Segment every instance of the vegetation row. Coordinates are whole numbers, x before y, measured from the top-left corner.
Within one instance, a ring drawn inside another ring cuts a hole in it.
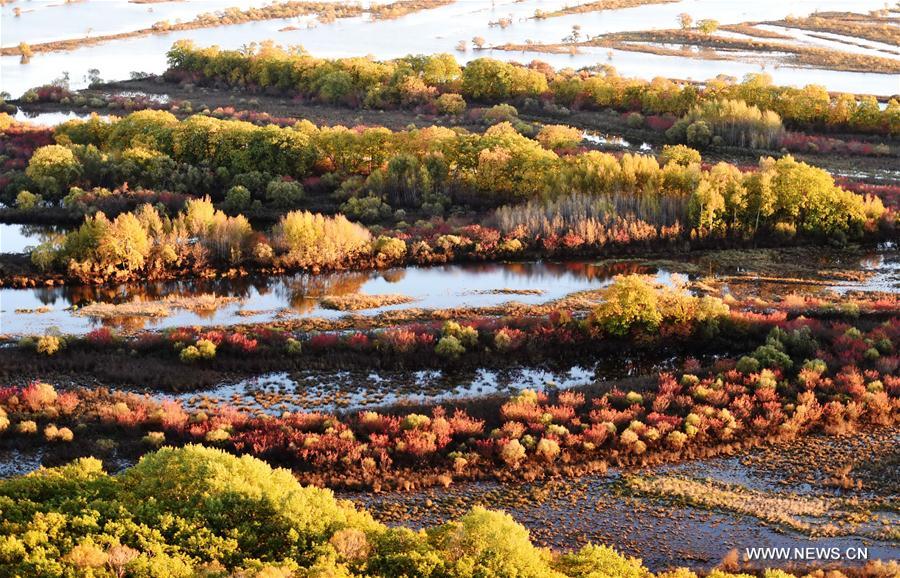
[[[8,123],[4,132],[9,171],[4,175],[4,200],[28,212],[59,204],[87,215],[80,230],[47,243],[32,254],[34,263],[44,269],[67,271],[72,279],[97,281],[158,275],[169,270],[241,265],[335,268],[385,262],[441,262],[462,253],[482,257],[495,253],[511,256],[531,247],[576,251],[637,242],[762,237],[788,240],[796,236],[830,239],[836,243],[892,229],[897,217],[876,198],[841,189],[827,172],[788,157],[761,159],[758,167],[747,170],[728,164],[704,165],[698,151],[681,145],[664,148],[659,158],[627,153],[619,156],[580,149],[580,132],[564,126],[544,126],[534,139],[521,135],[509,121],[496,124],[481,135],[439,127],[394,132],[383,128],[316,127],[306,121],[287,128],[196,115],[182,121],[166,111],[142,111],[108,122],[96,118],[65,123],[53,131],[54,144],[38,145],[48,134]],[[488,211],[487,225],[435,235],[433,226],[421,220],[412,228],[404,219],[409,215],[441,217],[467,211]],[[344,219],[291,210],[304,207],[327,209],[370,224],[387,223],[397,228],[391,234],[371,236],[369,231]],[[268,236],[255,232],[243,214],[282,216]],[[119,214],[114,219],[92,213],[102,207]],[[218,206],[197,198],[209,193]]]
[[[301,486],[287,470],[275,469],[249,456],[239,458],[219,450],[192,445],[177,449],[165,448],[144,457],[138,464],[115,476],[104,472],[98,459],[84,458],[64,466],[0,482],[0,501],[4,514],[0,526],[0,556],[9,575],[49,577],[88,576],[99,578],[294,578],[372,576],[539,578],[697,578],[696,573],[683,569],[653,574],[637,559],[626,557],[605,546],[589,545],[572,552],[555,552],[532,545],[528,531],[506,514],[477,507],[456,521],[418,531],[403,527],[388,527],[325,490]],[[828,572],[834,578],[888,578],[897,572],[896,562],[871,563],[861,568]],[[738,575],[715,569],[706,578],[795,578],[805,574],[770,570]]]
[[[740,84],[726,76],[708,80],[700,87],[692,83],[677,82],[658,77],[651,81],[620,77],[611,65],[579,70],[565,69],[557,70],[537,60],[526,66],[480,57],[462,66],[449,54],[411,56],[381,63],[367,58],[321,59],[295,48],[284,49],[269,42],[242,50],[222,50],[217,47],[198,48],[189,41],[179,41],[168,52],[170,79],[191,82],[214,82],[259,91],[271,90],[291,93],[322,102],[377,108],[423,105],[439,112],[465,104],[465,100],[484,103],[522,102],[526,99],[543,99],[561,107],[581,109],[611,108],[649,115],[667,115],[680,119],[693,109],[724,100],[739,101],[734,123],[744,128],[761,121],[780,126],[782,118],[791,128],[836,130],[893,135],[900,131],[900,102],[893,98],[883,110],[874,97],[845,94],[832,95],[821,86],[811,85],[801,88],[772,85],[771,77],[764,73],[750,74]]]

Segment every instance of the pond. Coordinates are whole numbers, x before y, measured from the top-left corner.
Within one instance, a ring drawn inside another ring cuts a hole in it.
[[[125,79],[134,71],[161,73],[166,67],[165,53],[174,41],[188,37],[200,45],[215,45],[234,50],[250,43],[271,39],[282,45],[301,45],[316,56],[331,57],[371,55],[380,60],[412,54],[447,52],[464,61],[483,56],[526,62],[537,58],[558,67],[579,67],[610,63],[623,75],[651,78],[663,72],[666,76],[704,80],[722,73],[738,77],[761,70],[758,54],[745,61],[716,61],[599,49],[583,49],[577,55],[488,51],[455,52],[456,43],[481,35],[488,46],[527,41],[557,43],[578,23],[583,36],[626,30],[675,27],[678,13],[687,11],[695,17],[715,18],[723,24],[780,18],[790,13],[799,16],[818,10],[867,10],[883,8],[883,1],[819,0],[789,3],[767,0],[747,4],[724,0],[685,0],[681,2],[565,16],[541,20],[531,18],[537,8],[548,13],[572,3],[568,0],[496,0],[490,3],[464,1],[390,20],[371,21],[368,16],[344,19],[307,29],[307,19],[281,19],[123,39],[68,51],[35,55],[28,64],[20,64],[18,56],[0,58],[5,91],[17,96],[32,87],[50,82],[67,72],[73,87],[86,87],[89,69],[99,69],[102,79]],[[802,85],[810,83],[822,84],[831,90],[853,92],[864,86],[867,93],[889,95],[896,92],[896,77],[886,74],[857,73],[778,66],[767,68],[777,84]],[[51,22],[70,18],[64,10],[47,10],[41,17],[47,29],[55,29]],[[512,24],[506,29],[488,24],[501,18],[511,18]],[[15,27],[28,26],[28,18],[42,14],[38,12],[21,15]],[[115,12],[123,2],[111,1],[109,10]],[[88,21],[81,21],[79,27],[89,26]]]
[[[298,274],[265,278],[180,281],[123,285],[112,287],[69,286],[28,289],[0,288],[2,332],[9,334],[39,334],[52,327],[71,334],[84,333],[99,325],[100,321],[73,310],[95,302],[121,304],[136,301],[145,307],[143,311],[102,313],[107,324],[134,330],[142,327],[159,328],[193,325],[206,326],[270,321],[279,318],[298,315],[336,318],[347,313],[323,308],[320,302],[324,296],[398,294],[411,298],[412,302],[359,311],[355,314],[369,315],[411,307],[430,309],[495,306],[512,301],[528,304],[545,303],[578,291],[601,288],[611,282],[616,273],[652,273],[652,268],[635,263],[558,262],[541,261],[500,263],[456,264],[442,266],[397,268],[383,271],[347,272],[318,275]],[[667,283],[670,273],[660,270],[656,278]],[[209,294],[221,299],[210,306]],[[206,299],[206,303],[194,304],[191,298]]]

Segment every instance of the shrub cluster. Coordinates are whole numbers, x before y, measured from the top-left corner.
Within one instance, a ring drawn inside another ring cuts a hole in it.
[[[723,143],[745,148],[764,149],[772,149],[780,143],[783,132],[782,122],[778,114],[770,110],[760,110],[757,106],[747,105],[744,101],[726,100],[706,101],[693,107],[686,115],[666,131],[667,138],[677,142],[685,142],[691,146],[703,149],[711,144]]]
[[[137,211],[122,213],[110,221],[102,211],[87,217],[81,227],[59,238],[53,238],[31,253],[32,261],[43,269],[64,268],[70,277],[84,282],[105,281],[113,279],[156,278],[175,270],[199,270],[210,264],[228,266],[251,261],[263,266],[279,265],[300,268],[336,268],[356,261],[371,251],[371,236],[365,228],[347,221],[343,216],[329,217],[294,210],[281,217],[273,231],[271,239],[254,232],[248,220],[241,215],[231,217],[216,209],[208,198],[187,200],[183,211],[170,219],[149,204],[141,205]]]
[[[549,578],[612,576],[624,578],[655,578],[637,559],[624,556],[610,548],[591,544],[567,554],[533,546],[527,529],[506,514],[477,507],[458,519],[417,532],[402,526],[389,528],[324,490],[302,486],[287,472],[249,457],[239,458],[215,449],[189,446],[179,449],[165,448],[144,457],[140,463],[115,476],[106,473],[97,459],[83,458],[65,466],[43,470],[33,475],[0,481],[0,500],[5,514],[0,526],[0,550],[7,570],[16,575],[39,575],[51,578],[76,575],[100,578],[190,578],[195,576],[278,578],[309,576],[419,576],[426,578],[477,576]],[[886,576],[897,568],[893,564],[873,564],[853,576],[871,578]],[[694,573],[682,568],[675,573],[656,574],[656,578],[698,578]],[[767,570],[766,578],[795,578],[795,574]],[[714,578],[739,578],[744,576],[716,570]]]
[[[789,439],[812,430],[843,434],[862,424],[894,424],[900,411],[897,347],[900,325],[895,319],[864,332],[848,324],[798,320],[778,324],[756,350],[738,361],[720,360],[712,370],[702,370],[696,363],[684,374],[660,373],[657,384],[628,391],[617,387],[589,397],[577,391],[547,392],[524,391],[500,405],[486,404],[477,418],[459,408],[451,413],[437,406],[429,414],[361,412],[350,417],[318,413],[291,413],[276,417],[252,417],[228,408],[188,412],[176,401],[157,402],[137,395],[81,391],[58,393],[45,383],[0,391],[0,404],[9,427],[25,436],[44,425],[70,425],[72,431],[89,431],[78,424],[116,424],[120,435],[139,438],[157,431],[170,443],[194,442],[220,446],[290,466],[303,480],[332,486],[407,485],[412,471],[419,483],[447,483],[455,477],[468,478],[520,470],[536,476],[561,464],[594,463],[605,460],[625,464],[710,455],[727,448],[766,439]],[[450,338],[459,348],[476,344],[480,333],[470,326],[448,323],[442,329],[438,348]],[[231,336],[205,334],[197,343],[199,348],[216,343],[236,351],[256,348]],[[416,347],[416,337],[393,334],[387,338],[394,348]],[[521,337],[506,327],[493,338],[510,343]],[[177,336],[185,348],[192,337],[186,334]]]

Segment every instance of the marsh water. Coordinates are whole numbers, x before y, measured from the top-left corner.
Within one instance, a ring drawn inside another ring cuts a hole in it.
[[[566,262],[537,261],[497,263],[464,263],[439,266],[398,268],[378,271],[344,272],[317,275],[299,274],[257,278],[179,281],[108,286],[68,286],[27,289],[0,288],[0,317],[3,334],[41,333],[53,326],[69,334],[85,333],[98,325],[99,321],[80,314],[77,309],[91,303],[126,303],[135,301],[166,306],[166,298],[187,298],[211,295],[233,299],[201,311],[169,308],[168,316],[153,316],[156,312],[106,319],[108,324],[130,329],[260,322],[295,316],[338,317],[347,313],[323,308],[320,302],[324,296],[400,294],[413,299],[410,303],[368,309],[355,314],[369,315],[411,307],[430,309],[493,306],[512,301],[528,304],[544,303],[580,291],[600,288],[610,283],[615,275],[626,273],[654,273],[654,269],[636,262],[599,263],[588,261]],[[670,280],[669,271],[656,270],[655,275],[661,283]]]
[[[67,286],[27,288],[0,288],[0,334],[39,334],[54,328],[69,334],[83,334],[103,324],[129,331],[193,325],[208,326],[263,322],[301,317],[335,319],[350,313],[324,308],[321,302],[325,296],[368,295],[404,295],[412,301],[357,311],[352,315],[371,315],[413,308],[430,310],[469,307],[491,307],[507,303],[542,304],[582,291],[600,289],[612,282],[616,275],[634,273],[653,275],[657,282],[672,284],[674,273],[687,272],[692,278],[726,276],[722,289],[727,293],[739,283],[743,292],[749,291],[764,297],[780,293],[832,291],[841,294],[853,291],[897,293],[900,289],[900,255],[895,244],[886,244],[859,254],[825,253],[815,265],[832,276],[830,281],[811,280],[808,286],[795,279],[786,284],[752,270],[753,265],[718,263],[716,253],[664,262],[643,259],[477,263],[459,263],[440,266],[395,268],[386,270],[342,272],[315,275],[299,273],[272,277],[155,282],[109,286]],[[42,236],[53,234],[53,228],[3,225],[3,249],[37,243]],[[129,305],[131,311],[80,312],[82,307],[94,303]],[[791,254],[773,255],[773,259],[790,260]],[[193,299],[202,300],[197,307],[190,306]],[[757,275],[766,281],[753,281]]]
[[[468,399],[495,396],[511,396],[525,389],[544,390],[561,390],[582,387],[596,382],[649,376],[676,368],[677,359],[662,353],[643,352],[603,358],[572,365],[554,366],[523,366],[500,369],[479,368],[466,370],[372,371],[309,371],[268,373],[204,390],[176,395],[186,406],[198,409],[209,409],[226,405],[254,414],[278,416],[287,411],[353,412],[390,406],[409,406],[456,402]],[[156,392],[148,391],[156,398],[172,397]]]
[[[94,114],[103,119],[108,119],[110,115],[104,114],[98,114],[94,111],[88,112],[63,111],[49,112],[43,112],[33,113],[18,109],[14,116],[15,120],[32,124],[43,126],[52,127],[74,119],[84,120],[89,118]]]

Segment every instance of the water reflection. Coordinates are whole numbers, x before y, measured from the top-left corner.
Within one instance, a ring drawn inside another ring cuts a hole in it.
[[[7,253],[22,254],[28,252],[30,247],[34,247],[42,243],[67,232],[65,227],[50,225],[18,224],[8,224],[2,223],[0,227],[0,253]]]
[[[334,319],[346,313],[322,308],[321,301],[324,296],[398,294],[410,297],[414,301],[354,312],[363,316],[411,308],[434,309],[494,306],[513,301],[526,304],[546,303],[579,291],[602,288],[618,274],[652,274],[659,283],[672,285],[677,275],[672,271],[693,271],[692,275],[718,277],[722,293],[776,299],[791,293],[812,295],[824,292],[896,292],[900,287],[900,259],[895,248],[886,246],[865,254],[804,254],[806,266],[798,270],[792,267],[792,253],[776,254],[771,266],[752,261],[737,263],[718,253],[696,256],[682,264],[628,260],[550,262],[465,263],[428,267],[413,267],[374,271],[339,272],[319,275],[304,274],[230,279],[197,279],[112,286],[68,286],[22,289],[0,288],[0,334],[36,334],[55,326],[66,333],[84,333],[101,324],[129,330],[196,325],[204,326],[267,322],[286,317],[309,316]],[[83,309],[92,304],[118,304],[119,308],[93,306]]]
[[[43,126],[55,126],[74,119],[79,119],[84,120],[89,119],[96,114],[100,119],[104,120],[109,119],[111,115],[107,114],[99,114],[95,112],[78,112],[72,111],[40,112],[26,111],[22,109],[18,109],[14,116],[16,121],[23,122]]]
[[[396,268],[384,271],[342,272],[321,275],[297,274],[265,278],[201,279],[106,286],[68,286],[27,289],[0,289],[2,308],[0,331],[13,334],[39,333],[51,327],[70,333],[83,333],[101,324],[132,330],[150,327],[158,328],[188,325],[210,325],[269,321],[284,315],[312,315],[329,318],[341,316],[342,312],[324,309],[320,304],[322,297],[331,295],[399,293],[413,298],[414,302],[356,312],[367,315],[410,307],[435,308],[494,306],[510,301],[535,304],[557,299],[574,292],[602,287],[616,275],[632,273],[652,273],[657,270],[635,261],[589,262],[542,262],[472,263],[425,267]],[[129,315],[119,315],[115,309],[105,308],[103,315],[93,313],[96,307],[83,313],[77,310],[93,303],[128,305]],[[656,271],[658,279],[668,283],[669,271]],[[199,308],[190,300],[203,299]]]

